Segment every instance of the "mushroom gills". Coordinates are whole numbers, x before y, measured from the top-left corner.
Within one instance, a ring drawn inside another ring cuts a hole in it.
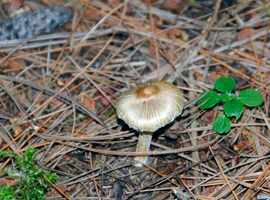
[[[174,120],[178,116],[182,113],[184,102],[183,93],[176,86],[171,83],[163,81],[158,81],[138,86],[132,89],[125,92],[117,99],[116,106],[116,110],[118,118],[122,119],[129,127],[134,129],[140,132],[138,143],[136,150],[136,152],[146,152],[150,150],[150,145],[152,137],[152,133],[156,132],[160,128],[165,126]],[[140,155],[135,158],[135,166],[140,167],[144,165],[142,163],[146,164],[150,157]]]
[[[138,143],[136,148],[136,152],[146,152],[150,150],[150,146],[152,138],[152,132],[142,132],[139,134]],[[148,160],[149,160],[148,156],[137,156],[135,159],[135,161],[138,161],[135,164],[136,167],[141,167],[144,165],[141,163],[148,164]]]

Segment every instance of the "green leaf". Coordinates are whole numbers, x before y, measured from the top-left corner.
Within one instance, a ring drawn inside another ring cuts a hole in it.
[[[217,118],[216,119],[214,122],[213,126],[213,130],[217,132],[218,133],[227,133],[230,129],[231,125],[230,127],[230,121],[228,117],[224,114],[222,115]]]
[[[214,85],[214,86],[217,91],[231,93],[235,86],[235,81],[231,78],[229,77],[225,78],[227,77],[219,77],[221,78],[217,79]]]
[[[220,100],[220,101],[224,101],[228,100],[230,96],[228,95],[230,94],[225,93],[223,94],[222,94],[219,96]]]
[[[224,107],[224,111],[225,113],[228,117],[232,117],[235,116],[237,121],[241,116],[242,114],[244,109],[244,105],[240,100],[236,99],[235,100],[231,100],[225,103],[223,109]]]
[[[241,92],[237,98],[238,99],[244,104],[248,106],[258,106],[263,103],[264,100],[261,94],[257,91],[250,89],[246,89]]]
[[[219,103],[220,101],[218,93],[216,91],[212,91],[212,90],[208,92],[207,93],[203,98],[198,101],[197,100],[197,105],[199,105],[203,103],[205,103],[199,108],[204,109],[209,108]],[[202,95],[203,95],[207,92],[203,92]]]
[[[196,0],[186,0],[189,2],[195,4],[196,2]]]

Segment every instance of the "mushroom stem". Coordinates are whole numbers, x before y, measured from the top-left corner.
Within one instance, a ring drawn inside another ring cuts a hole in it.
[[[150,146],[153,132],[152,134],[152,132],[141,132],[139,136],[138,142],[136,150],[136,152],[143,152],[148,151],[150,150]],[[147,164],[148,156],[137,156],[135,159],[135,161],[140,161],[135,164],[136,167],[141,167],[143,166],[142,163]]]

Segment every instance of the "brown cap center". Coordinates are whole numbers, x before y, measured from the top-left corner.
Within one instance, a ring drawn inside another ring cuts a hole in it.
[[[141,88],[138,90],[137,90],[136,94],[138,98],[150,98],[150,99],[154,97],[157,93],[158,94],[160,90],[157,86],[153,85],[148,85],[146,86],[145,86]]]

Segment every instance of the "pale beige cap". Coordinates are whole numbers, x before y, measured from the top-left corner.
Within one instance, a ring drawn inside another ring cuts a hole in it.
[[[132,128],[141,132],[154,132],[173,121],[174,119],[182,113],[184,103],[182,91],[172,84],[168,82],[162,81],[158,81],[136,87],[123,93],[118,99],[116,103],[116,111],[119,118],[121,119]]]

